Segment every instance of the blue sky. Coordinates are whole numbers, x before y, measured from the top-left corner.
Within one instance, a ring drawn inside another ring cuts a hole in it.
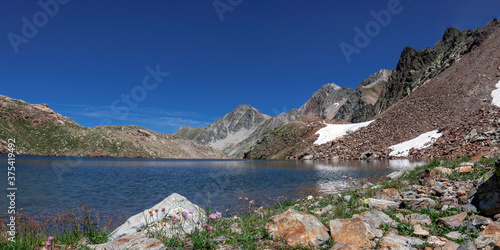
[[[182,125],[205,126],[227,113],[240,104],[249,104],[271,116],[299,107],[322,85],[333,82],[341,86],[354,88],[361,80],[382,68],[394,68],[404,47],[411,46],[417,49],[434,46],[447,27],[453,26],[459,29],[472,29],[484,26],[489,20],[500,17],[500,2],[496,0],[480,1],[455,0],[451,1],[398,0],[378,1],[217,0],[213,1],[178,0],[122,1],[84,1],[70,0],[13,1],[1,0],[0,49],[0,94],[32,103],[46,103],[57,112],[69,117],[85,126],[135,124],[160,132],[173,133]],[[369,41],[358,41],[357,53],[353,53],[348,61],[340,49],[342,43],[355,46],[356,27],[365,32],[368,25]],[[373,16],[372,12],[380,14],[384,23]],[[381,13],[390,13],[389,19]]]

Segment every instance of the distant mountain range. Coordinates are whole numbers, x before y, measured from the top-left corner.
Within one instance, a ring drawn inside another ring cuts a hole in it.
[[[360,82],[355,89],[345,88],[333,83],[326,84],[317,91],[300,107],[273,117],[265,114],[249,105],[241,105],[208,126],[198,128],[182,127],[171,136],[135,126],[102,127],[88,128],[80,126],[70,119],[54,112],[46,105],[35,105],[0,95],[0,138],[19,137],[18,153],[29,154],[121,157],[194,158],[218,158],[305,159],[329,159],[334,158],[355,159],[371,157],[380,158],[389,157],[390,146],[406,141],[431,130],[443,131],[444,136],[426,150],[413,150],[411,155],[438,157],[468,155],[473,147],[478,153],[498,145],[500,139],[490,136],[498,125],[493,117],[497,108],[491,105],[491,92],[500,78],[500,27],[498,19],[493,19],[482,29],[460,31],[449,27],[433,48],[426,48],[418,51],[410,47],[404,48],[395,69],[381,69]],[[314,145],[318,131],[328,123],[356,123],[373,120],[368,126],[322,145]],[[472,140],[470,136],[464,142],[462,133],[472,130],[476,126],[475,135],[488,132],[480,141]],[[0,139],[0,153],[6,153],[6,142]],[[480,124],[467,117],[483,117]]]

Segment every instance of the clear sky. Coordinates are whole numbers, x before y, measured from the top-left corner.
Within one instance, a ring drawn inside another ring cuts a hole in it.
[[[299,107],[324,84],[333,82],[343,87],[354,87],[366,77],[382,68],[394,69],[404,46],[411,46],[417,49],[434,46],[447,27],[453,26],[459,29],[471,29],[484,26],[489,20],[500,17],[500,0],[471,1],[459,0],[434,1],[426,0],[343,1],[321,0],[313,1],[281,0],[190,0],[108,1],[46,0],[35,1],[19,0],[1,0],[0,17],[0,94],[32,103],[46,103],[53,109],[85,126],[96,126],[102,124],[122,125],[135,124],[160,132],[173,133],[181,126],[205,126],[242,104],[249,104],[271,116]],[[349,45],[352,53],[347,61],[340,44]],[[363,40],[356,30],[361,30],[368,39]]]

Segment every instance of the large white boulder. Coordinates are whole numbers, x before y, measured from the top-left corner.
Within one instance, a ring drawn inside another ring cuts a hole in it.
[[[151,208],[146,210],[131,217],[123,224],[114,230],[110,236],[110,240],[114,240],[126,235],[130,235],[144,230],[146,233],[161,234],[168,237],[172,237],[174,235],[182,235],[191,233],[195,228],[196,226],[200,227],[197,223],[198,221],[202,225],[206,222],[207,218],[203,209],[192,203],[184,197],[176,193],[173,193],[162,201]]]

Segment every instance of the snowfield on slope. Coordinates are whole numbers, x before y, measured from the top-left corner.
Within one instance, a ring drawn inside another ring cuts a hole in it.
[[[353,132],[359,129],[360,128],[368,126],[373,121],[369,121],[367,122],[362,123],[346,124],[326,124],[327,126],[317,131],[315,134],[319,134],[319,135],[318,139],[313,143],[316,145],[321,145],[332,141],[339,137],[341,137],[345,135],[349,132]]]
[[[414,148],[419,149],[421,149],[426,148],[432,145],[442,134],[437,132],[439,131],[438,130],[435,130],[422,134],[415,138],[389,147],[389,149],[390,149],[394,150],[388,155],[396,157],[407,157],[409,154],[410,149]]]
[[[492,97],[492,105],[494,105],[498,107],[500,107],[500,81],[495,85],[496,89],[492,91],[491,95]]]

